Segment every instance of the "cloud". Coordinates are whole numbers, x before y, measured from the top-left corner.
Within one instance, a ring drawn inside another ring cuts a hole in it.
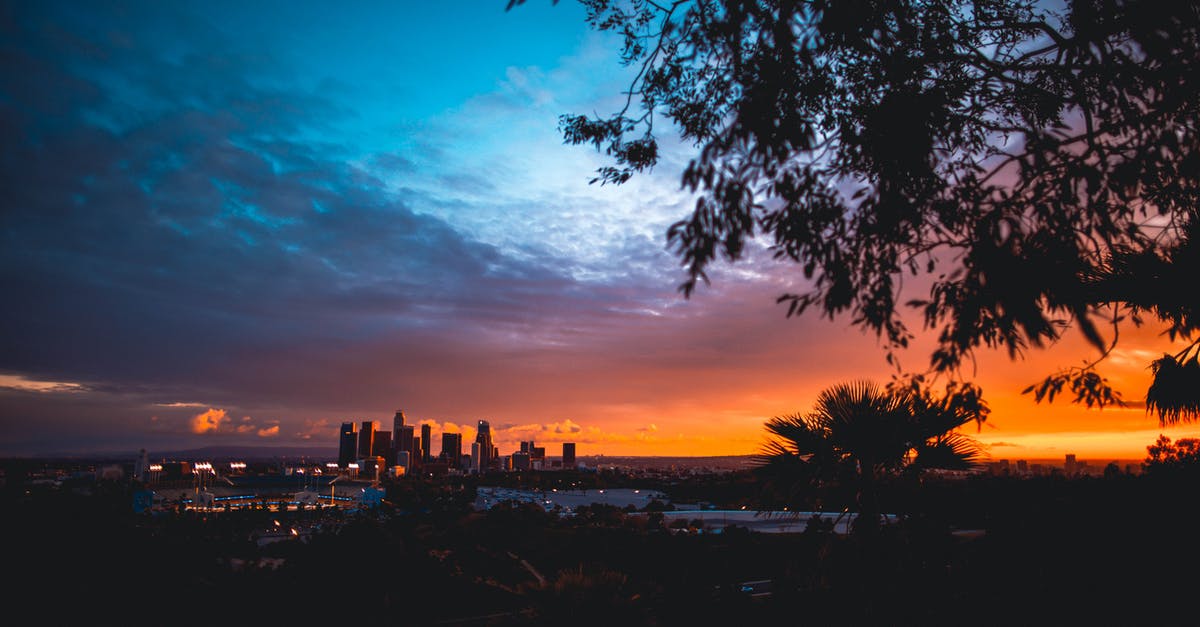
[[[193,433],[199,435],[211,433],[218,431],[222,425],[229,422],[226,410],[210,408],[204,412],[197,414],[191,418],[191,429]]]
[[[278,436],[280,431],[280,426],[277,424],[272,426],[259,429],[257,432],[257,435],[262,438],[273,438]]]
[[[582,432],[581,426],[567,419],[557,423],[550,424],[543,427],[547,430],[551,430],[557,434],[570,434]]]
[[[14,390],[45,393],[52,392],[73,392],[87,390],[83,384],[71,382],[53,381],[31,379],[20,375],[6,375],[0,374],[0,388],[6,388]]]
[[[303,420],[301,429],[295,434],[298,439],[305,440],[332,441],[336,436],[339,425],[327,418],[319,418],[317,419],[307,419]]]

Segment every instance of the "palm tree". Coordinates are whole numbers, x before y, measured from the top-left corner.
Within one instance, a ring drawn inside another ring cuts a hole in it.
[[[965,469],[971,467],[980,457],[982,448],[971,438],[955,430],[972,420],[978,420],[986,409],[979,398],[961,394],[949,394],[943,399],[928,393],[897,392],[886,390],[868,381],[853,381],[828,388],[819,393],[814,409],[806,414],[792,414],[771,418],[764,426],[773,437],[765,446],[759,461],[779,471],[797,473],[819,482],[831,479],[849,481],[856,486],[859,513],[855,527],[861,531],[868,531],[878,525],[880,515],[876,486],[880,477],[933,468]]]

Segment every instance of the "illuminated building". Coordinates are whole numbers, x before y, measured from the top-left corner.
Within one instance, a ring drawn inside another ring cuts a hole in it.
[[[338,465],[343,468],[347,468],[349,464],[355,460],[356,454],[357,436],[356,427],[353,422],[343,422],[341,428],[339,438],[339,448]]]
[[[473,465],[478,467],[481,472],[485,471],[491,466],[491,462],[495,454],[495,449],[490,431],[490,425],[488,421],[479,419],[477,427],[477,432],[476,443],[480,445],[478,456],[478,462]]]
[[[358,461],[361,473],[377,481],[386,469],[386,463],[384,458],[376,456],[368,456]]]
[[[378,427],[378,421],[362,421],[359,435],[358,446],[358,457],[363,458],[372,456],[374,451],[374,437],[375,431]]]

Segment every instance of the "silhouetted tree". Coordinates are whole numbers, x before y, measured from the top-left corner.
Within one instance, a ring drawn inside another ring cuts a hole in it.
[[[1200,478],[1200,439],[1194,438],[1182,438],[1174,442],[1168,437],[1164,435],[1160,435],[1155,444],[1147,447],[1148,454],[1143,463],[1143,468],[1147,475],[1154,476],[1181,476],[1188,475]]]
[[[951,402],[924,395],[905,394],[887,390],[866,380],[832,386],[820,393],[811,412],[774,417],[766,423],[766,429],[774,438],[767,443],[761,457],[762,463],[785,469],[802,469],[804,477],[853,483],[857,491],[859,528],[868,530],[878,523],[880,513],[877,498],[877,483],[881,477],[901,472],[935,468],[968,468],[980,457],[981,449],[971,437],[952,431],[979,417]]]
[[[779,296],[791,316],[813,308],[830,317],[844,315],[884,339],[890,363],[915,335],[902,319],[903,302],[917,309],[938,343],[924,374],[962,380],[959,368],[979,348],[1005,348],[1012,358],[1055,341],[1073,325],[1100,351],[1100,359],[1056,372],[1027,390],[1041,402],[1069,389],[1074,401],[1101,406],[1122,400],[1094,367],[1116,344],[1119,327],[1152,315],[1168,326],[1172,339],[1197,335],[1196,202],[1200,192],[1200,4],[1154,0],[756,0],[583,0],[591,26],[622,37],[622,61],[638,69],[622,108],[610,116],[563,115],[559,124],[568,143],[593,145],[613,159],[592,182],[619,184],[657,164],[662,117],[699,150],[682,175],[683,186],[698,196],[692,216],[671,226],[667,239],[689,274],[680,290],[690,295],[715,260],[743,258],[749,238],[762,234],[773,256],[798,264],[808,290]],[[1196,341],[1158,361],[1148,406],[1164,423],[1198,417],[1200,381]],[[913,301],[902,289],[906,274],[929,294]]]

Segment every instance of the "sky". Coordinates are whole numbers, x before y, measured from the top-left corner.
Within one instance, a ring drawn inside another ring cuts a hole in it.
[[[559,114],[616,111],[632,71],[618,64],[618,42],[587,30],[581,6],[533,1],[507,12],[505,0],[462,2],[44,2],[0,3],[0,160],[0,295],[0,455],[173,450],[219,445],[335,446],[342,421],[390,420],[396,409],[434,429],[473,436],[477,420],[489,420],[502,454],[532,438],[554,455],[560,441],[576,442],[580,455],[733,455],[759,452],[769,417],[809,410],[820,389],[856,378],[885,383],[892,372],[877,342],[841,319],[787,318],[774,297],[799,285],[798,271],[753,250],[750,260],[715,268],[712,284],[685,300],[676,289],[685,274],[665,247],[667,226],[687,215],[694,200],[678,184],[691,147],[667,140],[657,168],[619,187],[588,184],[605,159],[590,147],[566,146],[556,128]],[[1200,435],[1193,426],[1165,430],[1137,403],[1149,382],[1148,362],[1170,347],[1153,329],[1127,330],[1104,371],[1135,405],[1096,411],[1064,403],[1037,404],[1020,390],[1056,369],[1093,356],[1079,337],[1016,361],[1003,354],[980,354],[976,374],[994,411],[986,423],[972,431],[996,458],[1140,459],[1160,432],[1174,438]],[[926,358],[919,340],[903,363],[922,368]]]

